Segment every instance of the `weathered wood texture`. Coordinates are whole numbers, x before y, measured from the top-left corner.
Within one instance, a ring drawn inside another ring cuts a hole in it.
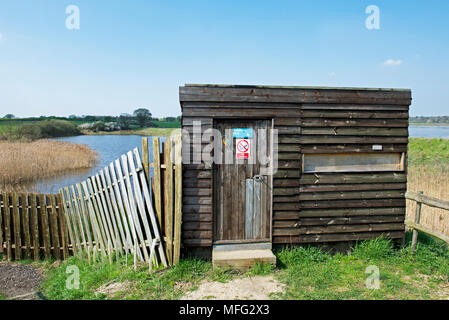
[[[0,196],[0,253],[3,253],[9,261],[25,259],[29,259],[38,260],[43,258],[66,259],[72,249],[69,243],[68,229],[63,211],[62,200],[59,194],[38,195],[32,194],[2,193]]]
[[[151,165],[148,161],[148,141],[143,139],[144,164],[137,148],[118,159],[89,179],[74,186],[63,188],[59,191],[63,200],[70,238],[75,253],[83,252],[94,259],[99,255],[103,258],[108,257],[111,262],[113,257],[132,253],[136,258],[149,264],[150,268],[154,265],[169,265],[164,247],[167,243],[166,237],[162,237],[158,216],[161,213],[156,211],[153,206],[154,200],[152,196],[148,178]]]
[[[398,171],[372,172],[350,172],[302,173],[302,154],[380,153],[398,153],[406,160],[408,137],[408,112],[411,101],[411,90],[336,88],[277,87],[196,85],[180,86],[180,99],[182,110],[184,180],[183,185],[183,218],[185,222],[183,241],[185,246],[211,246],[213,241],[213,227],[216,217],[213,203],[218,200],[213,191],[214,179],[213,166],[201,162],[201,154],[211,140],[210,135],[201,135],[221,119],[249,120],[254,119],[274,120],[274,127],[278,134],[278,144],[274,151],[278,156],[278,169],[273,178],[273,226],[272,243],[298,243],[359,240],[373,238],[383,233],[391,238],[401,238],[404,234],[406,175],[406,164]]]
[[[411,248],[413,254],[415,250],[417,243],[418,235],[418,231],[420,231],[442,240],[449,244],[449,238],[448,236],[435,231],[420,224],[422,204],[429,206],[445,210],[446,210],[449,215],[449,201],[436,198],[424,195],[422,191],[416,193],[408,191],[405,195],[406,198],[417,202],[416,210],[415,215],[415,221],[406,221],[406,227],[413,229],[412,243]]]

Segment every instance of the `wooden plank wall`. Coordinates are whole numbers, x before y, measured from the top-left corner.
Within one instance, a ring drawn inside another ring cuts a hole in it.
[[[273,243],[306,243],[336,241],[347,241],[372,238],[384,234],[392,238],[401,238],[404,232],[406,172],[302,174],[301,169],[302,154],[316,153],[371,152],[373,144],[382,144],[382,152],[406,152],[408,140],[408,109],[411,102],[411,94],[409,90],[282,88],[223,86],[192,86],[180,87],[180,98],[182,109],[183,149],[183,166],[183,242],[185,246],[211,246],[213,241],[213,201],[212,194],[213,180],[212,167],[200,162],[198,158],[202,149],[209,141],[201,141],[201,148],[194,147],[193,142],[201,138],[193,135],[193,121],[201,121],[201,132],[213,127],[213,119],[273,119],[275,128],[278,132],[278,170],[274,177],[273,186]]]
[[[401,238],[404,233],[406,178],[406,172],[392,171],[393,172],[333,173],[301,173],[295,191],[282,189],[275,190],[273,243],[301,243],[360,240],[373,238],[382,234],[391,238]],[[301,134],[288,141],[300,147],[301,154],[371,152],[373,144],[382,145],[382,151],[374,152],[407,152],[408,134],[408,105],[376,105],[318,104],[302,104],[301,109]],[[295,204],[286,204],[294,199]]]
[[[68,231],[62,204],[61,198],[59,194],[46,194],[2,193],[0,196],[0,253],[3,253],[9,261],[25,259],[29,259],[38,260],[42,258],[66,259],[69,255],[71,248],[69,241]]]

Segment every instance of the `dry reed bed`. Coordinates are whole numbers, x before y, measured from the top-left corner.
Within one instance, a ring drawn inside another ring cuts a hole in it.
[[[430,196],[444,200],[449,200],[449,167],[445,166],[438,167],[436,166],[421,165],[417,166],[410,166],[408,169],[408,190],[415,192],[423,191],[425,195]],[[443,234],[449,235],[449,211],[444,210],[423,205],[422,207],[421,220],[421,224]],[[415,201],[407,200],[407,219],[414,221],[415,217],[416,203]]]
[[[47,140],[39,140],[27,143],[23,142],[14,142],[0,141],[0,191],[26,191],[26,185],[29,185],[41,179],[53,177],[73,170],[89,168],[93,166],[97,160],[97,153],[85,145],[75,144],[66,142]]]

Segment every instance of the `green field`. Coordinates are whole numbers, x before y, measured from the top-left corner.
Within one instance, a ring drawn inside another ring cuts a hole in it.
[[[409,138],[408,157],[409,165],[433,165],[444,166],[449,165],[449,139],[441,139],[433,138],[435,139],[421,138]]]

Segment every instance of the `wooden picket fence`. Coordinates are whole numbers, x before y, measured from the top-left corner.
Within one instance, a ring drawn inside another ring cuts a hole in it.
[[[163,234],[163,240],[166,250],[167,257],[170,265],[178,264],[180,258],[181,244],[182,204],[182,165],[181,142],[181,136],[167,138],[165,142],[161,142],[160,138],[152,137],[152,160],[149,156],[149,143],[148,138],[142,138],[143,166],[147,177],[151,185],[151,192],[159,227]]]
[[[180,248],[181,200],[182,169],[181,164],[181,140],[168,138],[166,143],[161,143],[159,138],[153,138],[153,162],[149,163],[148,138],[143,138],[143,162],[137,148],[116,160],[95,175],[80,183],[60,190],[64,205],[69,234],[74,253],[85,252],[89,260],[100,255],[111,260],[115,256],[133,254],[135,258],[145,262],[152,266],[161,263],[165,266],[179,262]],[[150,167],[155,173],[150,177]],[[160,151],[161,144],[163,152]]]
[[[69,255],[70,249],[67,225],[61,203],[62,203],[60,195],[50,194],[30,194],[4,193],[0,195],[0,251],[10,261],[14,260],[29,259],[39,260],[40,258],[44,258],[66,259]]]

